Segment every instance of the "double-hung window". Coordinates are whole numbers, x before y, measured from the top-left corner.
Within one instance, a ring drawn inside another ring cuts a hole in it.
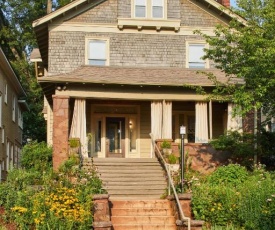
[[[207,62],[201,58],[204,56],[204,49],[206,46],[206,44],[200,43],[189,43],[187,48],[188,48],[187,54],[188,52],[187,61],[187,68],[207,68]]]
[[[103,66],[108,65],[108,40],[95,39],[91,39],[89,40],[88,41],[88,63],[86,63],[90,65]]]
[[[2,95],[0,91],[0,128],[2,128],[2,115],[3,111],[2,106]]]
[[[134,2],[134,17],[137,18],[145,18],[160,19],[164,18],[164,5],[166,0],[133,0]]]
[[[135,17],[140,18],[145,18],[146,16],[146,5],[147,1],[146,3],[147,0],[134,0],[135,2]]]
[[[164,5],[163,1],[165,0],[152,0],[152,18],[163,18],[164,14]]]

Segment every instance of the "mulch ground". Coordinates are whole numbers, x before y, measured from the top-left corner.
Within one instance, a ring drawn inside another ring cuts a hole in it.
[[[0,207],[0,226],[3,227],[4,227],[8,230],[15,230],[17,229],[15,224],[11,223],[5,223],[5,222],[2,218],[2,217],[5,212],[4,208],[2,207]]]

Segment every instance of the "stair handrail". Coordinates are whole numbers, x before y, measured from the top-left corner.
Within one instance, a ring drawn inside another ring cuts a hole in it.
[[[154,151],[158,158],[160,158],[161,162],[164,166],[169,182],[169,183],[172,188],[173,193],[177,204],[180,215],[181,221],[182,223],[186,221],[187,221],[188,225],[188,230],[191,230],[191,220],[190,218],[185,216],[182,209],[177,192],[176,191],[175,187],[173,183],[173,181],[169,172],[168,165],[164,159],[160,151],[160,150],[156,144],[152,133],[148,134],[150,135]]]

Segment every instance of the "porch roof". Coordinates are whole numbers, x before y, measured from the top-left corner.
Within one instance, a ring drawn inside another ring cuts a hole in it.
[[[94,66],[84,65],[71,72],[57,75],[37,78],[40,83],[46,82],[51,83],[60,83],[64,82],[69,83],[91,83],[98,84],[139,85],[179,86],[187,85],[196,86],[214,86],[213,81],[209,80],[208,74],[213,73],[217,80],[223,83],[241,84],[243,82],[239,78],[228,76],[222,71],[215,69],[195,69],[173,68],[168,68],[132,67],[110,66]]]

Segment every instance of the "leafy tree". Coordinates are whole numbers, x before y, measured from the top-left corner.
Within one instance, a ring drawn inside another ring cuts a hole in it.
[[[217,26],[215,30],[215,36],[211,36],[197,32],[203,36],[210,45],[210,49],[206,49],[206,53],[205,57],[215,62],[216,67],[226,73],[229,81],[225,83],[218,82],[213,74],[210,77],[216,86],[212,93],[212,97],[227,99],[234,102],[244,114],[252,110],[263,108],[263,110],[269,117],[275,115],[275,104],[273,100],[275,96],[275,12],[275,0],[237,0],[238,8],[233,10],[247,21],[241,21],[236,19],[232,20],[229,26],[221,25]],[[236,77],[244,83],[242,84],[235,84],[231,83],[232,77]]]
[[[42,141],[46,139],[46,127],[42,112],[43,106],[43,93],[39,85],[36,80],[33,65],[29,60],[29,56],[33,48],[37,47],[36,39],[32,25],[33,21],[45,15],[47,10],[47,5],[49,1],[45,0],[41,1],[33,0],[0,0],[0,44],[18,76],[27,94],[27,101],[30,108],[30,112],[24,114],[24,126],[23,139],[24,143],[28,137],[34,140]],[[53,1],[52,6],[53,10],[63,6],[71,1],[69,0],[61,0],[59,1]]]

